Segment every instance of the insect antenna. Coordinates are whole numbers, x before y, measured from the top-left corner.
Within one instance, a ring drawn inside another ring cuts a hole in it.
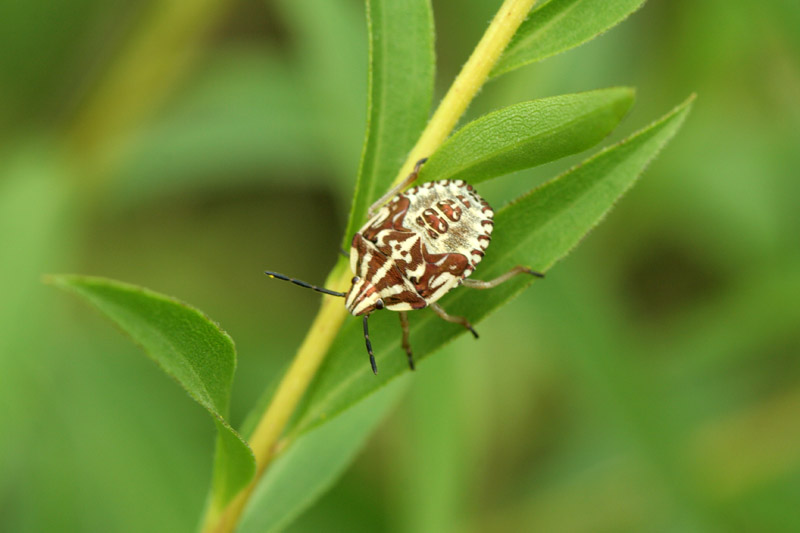
[[[369,336],[368,327],[368,313],[363,318],[363,324],[364,336],[368,353],[370,358],[370,362],[372,367],[373,373],[377,375],[377,368],[371,343]]]
[[[345,297],[347,293],[334,291],[313,285],[303,281],[288,277],[277,272],[265,271],[265,274],[274,279],[278,279],[291,282],[302,287],[307,288],[326,294],[339,297]]]

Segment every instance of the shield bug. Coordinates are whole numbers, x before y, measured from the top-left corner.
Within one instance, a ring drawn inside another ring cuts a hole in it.
[[[517,266],[494,280],[484,281],[467,279],[482,259],[491,239],[494,212],[487,202],[468,184],[461,180],[444,180],[428,182],[404,191],[417,177],[425,158],[417,163],[412,173],[401,183],[377,201],[369,210],[369,220],[353,237],[349,255],[350,266],[354,275],[348,292],[332,291],[267,270],[267,275],[327,294],[345,298],[346,309],[355,316],[363,316],[363,327],[366,346],[373,372],[378,374],[368,330],[368,317],[373,311],[386,309],[398,312],[402,330],[402,344],[412,371],[415,366],[409,340],[408,311],[429,307],[444,320],[462,325],[478,339],[478,334],[466,318],[450,315],[435,302],[458,285],[478,289],[491,289],[520,273],[540,277],[544,275],[523,266]]]

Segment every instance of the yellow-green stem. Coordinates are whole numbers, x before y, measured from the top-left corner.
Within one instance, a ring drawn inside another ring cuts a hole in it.
[[[256,428],[249,443],[256,457],[257,469],[253,481],[221,512],[210,511],[205,520],[204,532],[227,533],[235,529],[258,481],[275,455],[276,445],[288,421],[317,371],[347,314],[341,300],[325,296],[322,306],[291,366],[282,380],[270,404]],[[395,183],[403,179],[411,170],[416,161],[434,152],[450,133],[469,104],[485,81],[491,69],[536,0],[506,0],[437,109],[405,163]],[[340,261],[329,277],[327,286],[334,290],[343,291],[348,287],[351,275],[345,262]]]
[[[145,7],[141,19],[117,54],[109,69],[102,77],[78,113],[66,134],[68,152],[80,170],[79,175],[86,180],[94,180],[107,174],[115,162],[115,148],[125,136],[131,134],[162,102],[171,89],[193,62],[208,35],[230,4],[232,0],[164,0]]]
[[[220,513],[210,510],[205,522],[204,531],[225,532],[234,530],[243,509],[262,474],[273,458],[277,443],[286,425],[324,358],[347,313],[340,298],[324,296],[321,308],[314,321],[296,356],[279,385],[270,404],[249,439],[249,444],[255,456],[256,462],[256,473],[252,482]],[[345,290],[350,280],[346,263],[340,262],[330,277],[327,285],[335,290]]]
[[[423,158],[428,157],[440,146],[449,135],[468,106],[487,79],[489,73],[520,25],[524,21],[536,0],[505,0],[485,33],[449,89],[400,171],[393,184],[398,184],[410,174],[416,162]]]

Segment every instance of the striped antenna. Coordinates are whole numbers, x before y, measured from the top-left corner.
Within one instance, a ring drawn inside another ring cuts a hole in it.
[[[303,281],[291,278],[276,272],[265,271],[265,274],[274,279],[278,279],[291,282],[302,287],[307,288],[326,294],[339,297],[346,297],[346,292],[338,292],[313,285]]]

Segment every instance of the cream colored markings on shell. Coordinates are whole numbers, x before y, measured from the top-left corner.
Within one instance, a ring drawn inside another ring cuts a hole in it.
[[[488,236],[483,222],[492,220],[493,212],[486,202],[476,194],[471,186],[460,180],[454,181],[444,180],[439,182],[430,182],[408,191],[411,202],[405,220],[405,226],[409,229],[419,231],[429,253],[461,253],[465,255],[478,247],[478,236],[483,235]],[[473,269],[481,259],[476,259],[471,265]],[[442,212],[452,210],[454,205],[458,210],[453,213]]]
[[[420,309],[429,306],[444,320],[461,324],[478,337],[466,318],[450,316],[435,303],[444,295],[471,274],[482,259],[491,239],[494,211],[464,180],[442,180],[419,185],[397,195],[386,204],[353,236],[349,258],[351,270],[355,275],[348,293],[332,291],[272,272],[265,272],[270,276],[335,296],[344,296],[346,309],[354,315],[363,315],[364,335],[373,370],[377,371],[368,331],[368,315],[379,308],[400,311]],[[541,275],[519,266],[495,280],[471,282],[470,286],[477,288],[490,288],[519,273]],[[408,343],[408,320],[401,314],[401,322],[404,332],[403,343],[411,365],[412,356]]]
[[[491,238],[493,211],[471,186],[460,180],[443,180],[422,184],[397,195],[369,220],[354,238],[351,254],[351,267],[360,279],[348,295],[347,307],[354,314],[368,313],[375,309],[380,298],[386,308],[394,310],[418,309],[436,301],[470,275],[481,260]]]
[[[368,314],[379,307],[379,300],[383,302],[383,307],[395,310],[411,310],[425,307],[426,303],[414,289],[413,285],[403,277],[393,261],[378,249],[375,244],[363,238],[362,234],[358,233],[354,237],[352,246],[356,260],[356,267],[354,271],[357,277],[347,294],[345,304],[348,310],[355,315]]]

